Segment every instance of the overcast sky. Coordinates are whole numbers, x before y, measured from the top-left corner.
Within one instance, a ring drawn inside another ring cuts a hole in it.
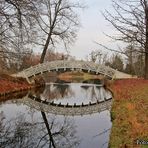
[[[112,6],[111,5],[111,0],[83,0],[84,2],[87,6],[84,10],[80,12],[80,16],[81,26],[79,30],[77,39],[74,45],[70,47],[70,54],[78,59],[85,59],[88,54],[93,50],[96,50],[100,48],[99,46],[94,43],[94,41],[96,41],[106,45],[110,45],[111,43],[103,33],[103,32],[111,34],[113,33],[113,31],[110,26],[109,24],[104,18],[101,13],[101,11],[103,11],[106,9],[111,11]]]

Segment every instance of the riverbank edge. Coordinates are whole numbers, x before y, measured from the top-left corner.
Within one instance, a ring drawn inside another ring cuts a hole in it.
[[[112,123],[111,134],[110,132],[109,148],[147,148],[148,146],[148,145],[138,145],[136,144],[136,140],[142,140],[147,141],[148,135],[148,127],[146,123],[148,123],[148,119],[146,118],[148,115],[148,111],[144,110],[145,109],[138,110],[138,106],[143,102],[143,108],[147,108],[148,102],[148,80],[138,79],[124,79],[126,80],[115,80],[113,84],[109,88],[113,93],[113,101],[111,110],[110,114]],[[126,85],[126,81],[132,81],[127,85],[132,87],[132,89],[129,89],[125,87]],[[116,81],[120,82],[121,81],[122,85],[121,86],[117,85]],[[142,86],[141,91],[137,90]],[[138,115],[144,119],[139,119]],[[117,93],[120,93],[121,91],[121,95],[117,95]],[[138,82],[136,84],[135,81],[137,81]],[[143,82],[147,82],[143,84],[142,82]],[[119,96],[123,98],[118,98]],[[122,89],[124,89],[123,93]],[[133,117],[130,119],[128,118]],[[139,80],[140,83],[138,83]],[[127,104],[127,109],[126,107]]]
[[[31,90],[37,88],[45,86],[45,82],[41,76],[39,78],[39,76],[35,78],[34,79],[33,83],[31,84],[29,84],[25,78],[19,77],[13,77],[8,74],[0,74],[0,81],[2,90],[1,88],[0,91],[0,98],[2,98],[15,94]]]
[[[15,88],[15,89],[3,92],[0,92],[0,98],[3,97],[4,97],[18,93],[20,93],[26,91],[33,90],[31,89],[42,87],[46,85],[44,84],[40,84],[42,85],[33,85],[29,86],[26,88],[27,87],[24,88],[22,87],[18,89]]]

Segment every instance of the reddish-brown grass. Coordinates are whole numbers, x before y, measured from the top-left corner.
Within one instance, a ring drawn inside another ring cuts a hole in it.
[[[111,87],[111,88],[114,93],[114,99],[111,114],[113,121],[113,125],[110,138],[110,147],[114,148],[115,147],[132,147],[130,148],[137,147],[143,147],[139,145],[134,145],[134,140],[139,139],[144,140],[148,140],[148,80],[140,79],[127,79],[125,80],[117,80]]]

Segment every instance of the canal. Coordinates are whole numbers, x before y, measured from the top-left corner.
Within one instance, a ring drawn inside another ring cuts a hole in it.
[[[69,81],[58,80],[54,81],[49,81],[44,88],[37,89],[33,91],[29,91],[19,98],[12,97],[5,101],[0,101],[0,148],[9,148],[13,147],[18,148],[41,148],[45,147],[68,148],[107,148],[108,146],[110,130],[112,125],[110,118],[110,111],[112,100],[112,96],[109,91],[104,89],[100,81],[98,80],[89,80]]]

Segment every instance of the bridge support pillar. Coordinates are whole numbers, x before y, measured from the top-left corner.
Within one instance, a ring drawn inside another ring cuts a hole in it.
[[[26,78],[27,81],[30,85],[31,83],[31,82],[27,76]]]
[[[27,81],[30,85],[31,83],[31,82],[24,72],[23,73],[23,77],[26,78]]]

